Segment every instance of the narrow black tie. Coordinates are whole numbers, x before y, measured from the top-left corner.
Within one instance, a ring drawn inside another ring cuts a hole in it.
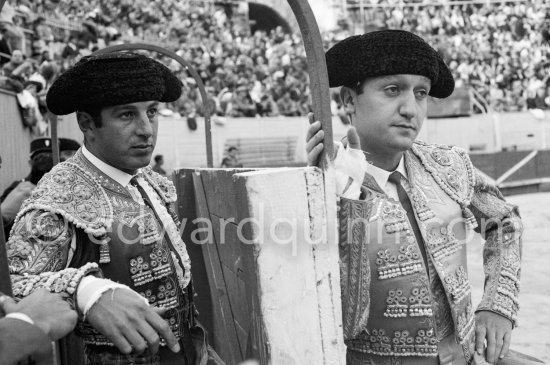
[[[130,184],[136,187],[139,192],[145,203],[152,211],[154,215],[157,220],[163,227],[164,234],[164,238],[167,243],[172,251],[173,252],[177,253],[175,246],[170,237],[164,223],[161,219],[154,207],[149,197],[141,185],[137,182],[137,176],[135,176],[130,180]],[[179,254],[177,254],[176,257],[179,263],[180,267],[184,267]]]
[[[402,206],[405,210],[412,229],[415,237],[418,244],[423,257],[424,263],[427,269],[427,255],[423,238],[415,216],[412,204],[407,193],[403,187],[401,183],[401,178],[402,176],[400,172],[394,171],[389,175],[388,181],[394,183],[396,187],[399,200]]]
[[[130,184],[135,187],[138,191],[145,204],[154,212],[156,217],[156,212],[154,208],[152,203],[142,187],[138,182],[137,179],[137,175],[130,180]]]

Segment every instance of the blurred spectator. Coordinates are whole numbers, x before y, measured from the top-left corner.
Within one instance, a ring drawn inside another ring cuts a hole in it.
[[[268,117],[275,116],[279,115],[278,107],[271,95],[267,94],[263,94],[265,95],[262,95],[261,99],[257,106],[259,116],[266,116]]]
[[[11,50],[24,50],[23,43],[24,35],[17,23],[16,10],[11,4],[13,1],[9,0],[4,3],[4,4],[1,10],[0,15],[0,29],[3,29],[4,31],[3,35],[8,43]]]
[[[297,102],[291,99],[290,95],[290,91],[286,91],[283,95],[277,102],[277,104],[280,114],[286,116],[298,116],[300,115],[300,111]]]
[[[155,163],[154,164],[152,168],[152,170],[158,173],[163,176],[166,176],[166,172],[162,167],[163,163],[164,165],[163,155],[156,155],[154,158]]]
[[[238,157],[238,148],[234,146],[230,146],[227,151],[227,156],[222,160],[221,167],[224,168],[242,168],[243,164],[239,162]]]
[[[22,51],[15,49],[12,54],[11,60],[2,66],[2,71],[3,75],[7,77],[20,76],[25,79],[32,73],[33,69],[33,65],[31,61],[25,59],[25,57]]]
[[[17,100],[22,113],[23,124],[27,127],[34,129],[36,134],[40,135],[45,131],[46,125],[39,106],[39,100],[38,95],[46,86],[45,79],[39,74],[35,74],[24,82],[24,89],[17,94]]]
[[[529,109],[541,109],[543,110],[548,108],[548,104],[547,104],[545,99],[547,99],[546,94],[546,88],[542,87],[541,87],[536,90],[537,91],[532,91],[530,96],[528,97],[526,102],[528,110]]]
[[[243,85],[238,87],[233,94],[230,104],[227,111],[228,115],[235,117],[255,117],[257,113],[256,105],[252,99],[249,92],[247,87]]]
[[[61,53],[61,58],[66,59],[73,59],[79,55],[79,52],[77,44],[78,44],[78,35],[74,32],[69,38],[68,42],[66,44]]]
[[[11,57],[11,47],[5,36],[5,34],[7,30],[1,23],[0,26],[0,66],[2,66],[6,63],[10,61]]]

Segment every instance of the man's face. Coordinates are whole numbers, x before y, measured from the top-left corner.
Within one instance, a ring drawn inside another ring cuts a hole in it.
[[[18,50],[14,50],[12,54],[12,58],[11,59],[14,64],[20,64],[24,62],[23,54],[22,52]]]
[[[149,165],[156,142],[158,127],[158,101],[146,101],[108,107],[101,109],[101,127],[92,127],[88,133],[88,142],[91,152],[103,161],[114,167],[133,175],[137,169]]]
[[[421,128],[427,112],[427,97],[432,83],[428,78],[418,75],[408,75],[402,74],[371,78],[366,80],[361,87],[363,91],[360,95],[352,92],[355,112],[353,122],[359,134],[362,148],[367,152],[371,151],[378,154],[393,154],[407,150],[411,147]]]

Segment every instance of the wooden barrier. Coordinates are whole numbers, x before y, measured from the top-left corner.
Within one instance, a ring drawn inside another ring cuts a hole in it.
[[[499,188],[506,195],[537,192],[550,190],[550,150],[545,150],[541,151],[536,151],[536,154],[531,151],[507,151],[489,154],[476,154],[470,156],[473,164],[488,176],[496,181]],[[532,158],[527,159],[531,154]]]
[[[198,293],[196,302],[200,313],[199,319],[209,331],[212,343],[219,354],[229,364],[237,364],[246,358],[256,358],[263,364],[340,364],[345,362],[341,317],[337,239],[329,234],[331,227],[326,210],[322,173],[316,168],[302,169],[269,169],[257,170],[235,169],[182,169],[175,174],[178,198],[178,212],[185,225],[182,231],[192,262],[194,285]]]

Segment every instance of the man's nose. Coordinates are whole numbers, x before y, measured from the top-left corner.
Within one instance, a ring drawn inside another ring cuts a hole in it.
[[[399,108],[399,112],[400,114],[408,119],[411,119],[415,117],[417,113],[417,106],[416,97],[413,91],[405,93],[404,92]]]
[[[141,135],[147,136],[147,137],[152,135],[153,133],[153,125],[147,114],[147,112],[141,112],[139,115],[139,122],[138,120],[139,126],[138,133]]]

